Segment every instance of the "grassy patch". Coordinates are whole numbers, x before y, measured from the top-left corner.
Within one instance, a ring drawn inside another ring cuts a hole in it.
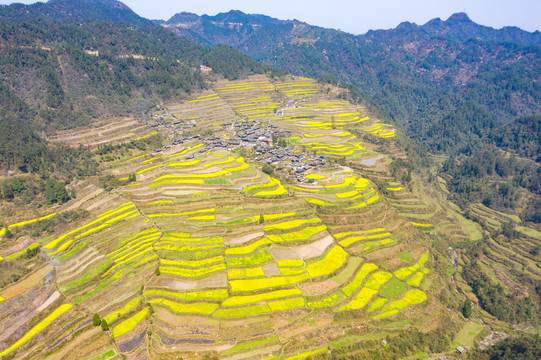
[[[413,255],[411,253],[407,251],[404,251],[399,254],[399,258],[403,261],[407,263],[411,262],[413,259]]]
[[[203,181],[205,185],[230,185],[230,182],[226,179],[207,179]]]
[[[402,294],[406,289],[407,285],[403,282],[395,278],[393,278],[381,291],[380,295],[386,298],[393,298],[398,296]]]
[[[473,347],[474,343],[474,339],[482,330],[484,326],[481,324],[472,322],[468,322],[462,328],[456,336],[453,343],[453,347],[459,346],[466,346]]]
[[[104,353],[91,358],[91,360],[107,360],[117,355],[114,349],[112,349]]]

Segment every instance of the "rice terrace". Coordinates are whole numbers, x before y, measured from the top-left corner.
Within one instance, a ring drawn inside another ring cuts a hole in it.
[[[541,359],[541,176],[540,115],[541,34],[510,27],[498,30],[476,24],[463,13],[422,25],[406,22],[391,30],[376,30],[362,35],[233,10],[213,16],[180,12],[168,20],[146,20],[117,0],[53,0],[32,5],[0,3],[0,359],[169,360],[491,359]]]
[[[361,139],[378,137],[391,150],[396,129],[372,119],[364,108],[333,98],[334,88],[303,78],[288,78],[278,82],[261,75],[234,82],[220,82],[215,89],[184,103],[167,105],[175,119],[197,119],[195,129],[213,129],[212,138],[230,139],[236,137],[235,125],[275,126],[275,135],[264,144],[274,149],[273,140],[292,152],[272,165],[277,169],[310,157],[326,160],[324,165],[307,166],[307,170],[289,175],[284,169],[268,175],[261,170],[266,160],[255,155],[261,148],[249,145],[214,149],[200,136],[190,137],[181,144],[151,154],[132,151],[107,164],[111,173],[122,179],[136,173],[134,181],[110,193],[87,189],[90,196],[78,205],[89,212],[89,219],[29,246],[41,248],[53,266],[33,280],[27,296],[10,289],[2,291],[2,321],[7,332],[18,331],[19,339],[1,352],[1,356],[65,358],[83,354],[90,359],[135,358],[213,352],[226,359],[257,358],[302,358],[338,349],[364,339],[378,340],[407,327],[434,327],[446,310],[434,297],[441,289],[443,274],[434,273],[427,229],[452,228],[453,236],[465,237],[437,202],[417,197],[415,181],[409,191],[390,177],[385,166],[389,155],[378,153],[374,144]],[[94,313],[109,327],[106,333],[91,323]],[[21,334],[19,329],[21,319],[38,318]],[[5,311],[12,306],[22,307],[16,318]],[[364,160],[380,156],[373,166],[362,166]],[[33,221],[43,221],[47,216],[10,226],[30,226]],[[113,132],[104,141],[118,142],[119,136]],[[377,184],[389,190],[382,194]]]

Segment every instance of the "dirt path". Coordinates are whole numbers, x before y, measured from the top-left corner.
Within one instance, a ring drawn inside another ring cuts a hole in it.
[[[57,289],[41,306],[36,309],[36,310],[38,313],[44,310],[48,307],[62,295],[60,293]]]

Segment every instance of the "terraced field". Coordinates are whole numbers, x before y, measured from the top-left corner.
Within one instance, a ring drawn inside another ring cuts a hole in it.
[[[327,159],[345,160],[345,166],[333,161],[303,174],[308,181],[299,183],[285,173],[265,174],[248,149],[209,149],[199,137],[157,154],[135,153],[110,167],[120,177],[135,173],[137,182],[117,188],[113,193],[99,194],[79,204],[92,215],[39,242],[48,261],[55,266],[30,291],[6,298],[0,305],[0,322],[7,331],[0,335],[0,356],[77,358],[157,358],[168,352],[188,359],[192,353],[211,352],[227,359],[258,358],[303,359],[328,350],[342,339],[351,339],[351,331],[362,323],[367,333],[390,321],[407,320],[415,326],[444,313],[430,284],[442,281],[432,269],[431,245],[425,232],[453,230],[455,225],[446,215],[446,210],[433,200],[420,197],[415,187],[410,190],[390,178],[384,195],[372,180],[385,178],[386,172],[359,171],[362,160],[380,156],[371,144],[363,144],[352,132],[361,132],[391,142],[396,130],[371,118],[364,108],[325,97],[316,81],[289,77],[275,83],[262,75],[234,82],[218,82],[214,88],[184,103],[167,105],[172,113],[224,137],[233,136],[223,123],[258,120],[291,132],[287,144],[299,154],[314,153]],[[108,323],[108,332],[91,325],[94,312]],[[26,308],[18,320],[7,309]]]

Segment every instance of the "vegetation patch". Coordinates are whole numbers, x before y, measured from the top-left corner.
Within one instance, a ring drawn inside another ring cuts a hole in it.
[[[218,308],[219,304],[207,303],[180,303],[176,302],[166,299],[154,299],[147,301],[151,304],[159,304],[165,306],[169,308],[173,311],[177,313],[186,314],[195,314],[210,315]]]
[[[394,298],[402,294],[406,289],[407,285],[403,282],[395,278],[394,278],[381,290],[380,295],[387,298]]]
[[[342,291],[347,297],[351,297],[352,294],[359,288],[360,288],[363,282],[367,275],[378,268],[378,266],[370,263],[365,263],[357,273],[351,282],[344,287]]]
[[[283,242],[304,241],[309,239],[313,236],[327,229],[327,226],[323,224],[319,226],[308,226],[301,230],[282,234],[278,235],[268,235],[267,238],[273,242],[277,242],[278,243]]]
[[[286,360],[298,360],[310,358],[314,356],[315,355],[328,351],[328,347],[324,347],[316,350],[304,352],[297,355],[291,356],[284,359]]]
[[[295,276],[290,276],[272,277],[259,279],[255,279],[233,280],[229,281],[231,288],[232,292],[248,292],[261,290],[296,284],[309,278],[307,274],[303,274]]]
[[[313,223],[317,223],[321,222],[321,219],[317,218],[313,218],[309,219],[301,219],[283,222],[275,224],[265,226],[263,230],[267,231],[276,229],[285,230],[302,226],[303,225]]]
[[[306,269],[310,277],[313,278],[330,274],[337,270],[346,262],[347,258],[347,253],[344,249],[339,246],[334,246],[328,253],[325,258],[319,261],[307,265]]]
[[[123,307],[119,310],[112,313],[108,315],[103,318],[107,323],[111,323],[117,318],[118,318],[132,310],[140,301],[140,298],[136,298],[129,302]]]
[[[413,289],[407,291],[405,296],[401,299],[390,303],[385,307],[385,311],[397,310],[401,310],[409,306],[415,305],[424,302],[427,298],[426,294],[422,290]]]
[[[284,290],[280,290],[264,293],[254,295],[240,296],[234,296],[229,298],[222,302],[222,306],[229,307],[236,307],[245,305],[252,304],[262,301],[274,300],[276,299],[289,297],[302,295],[301,291],[297,289],[286,289]]]

